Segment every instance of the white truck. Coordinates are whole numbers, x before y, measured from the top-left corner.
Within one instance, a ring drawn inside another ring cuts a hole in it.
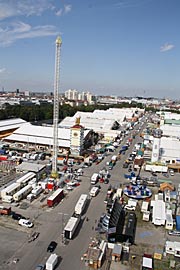
[[[81,194],[81,195],[78,201],[75,206],[75,214],[77,215],[81,215],[83,212],[86,206],[88,199],[88,195],[86,194]]]
[[[58,255],[57,255],[54,253],[53,255],[52,253],[46,262],[46,270],[54,270],[56,265],[57,265],[58,261]]]

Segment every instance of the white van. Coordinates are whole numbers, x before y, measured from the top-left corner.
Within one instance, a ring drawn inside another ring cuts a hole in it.
[[[99,174],[98,173],[94,173],[91,178],[91,184],[96,184],[99,178]]]
[[[53,255],[52,253],[46,262],[46,270],[54,270],[58,262],[58,255],[57,255],[54,253]]]
[[[92,187],[89,194],[90,194],[91,197],[95,197],[98,193],[99,192],[99,188],[97,187]]]

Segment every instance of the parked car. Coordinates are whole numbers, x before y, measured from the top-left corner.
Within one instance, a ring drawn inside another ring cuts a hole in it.
[[[12,214],[12,218],[16,220],[25,219],[27,219],[20,214],[13,212]]]
[[[123,168],[128,168],[129,164],[128,166],[128,163],[124,163],[123,166]]]
[[[175,170],[171,169],[170,168],[169,173],[171,176],[174,176],[174,171]]]
[[[169,178],[169,174],[167,173],[162,173],[163,176],[167,178]]]
[[[107,178],[105,178],[104,183],[107,184],[109,183],[109,179]]]
[[[135,211],[135,206],[129,205],[128,204],[124,207],[126,210]]]
[[[32,228],[33,227],[33,223],[26,219],[20,219],[19,221],[19,225],[29,228]]]
[[[45,265],[43,264],[38,264],[35,269],[36,270],[45,270]]]
[[[180,236],[180,231],[172,230],[167,232],[169,233],[167,234],[175,236]]]
[[[104,183],[104,178],[102,177],[100,177],[99,180],[100,183]]]
[[[83,169],[81,168],[80,167],[77,171],[77,175],[79,176],[83,175]]]
[[[55,249],[57,245],[58,244],[54,241],[51,241],[49,245],[48,244],[47,252],[51,252],[52,253]]]

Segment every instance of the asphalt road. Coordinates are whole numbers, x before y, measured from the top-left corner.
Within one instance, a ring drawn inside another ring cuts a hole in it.
[[[111,153],[101,162],[98,165],[94,164],[90,167],[84,169],[84,174],[81,178],[82,180],[81,185],[69,193],[68,197],[63,200],[60,204],[53,209],[48,209],[39,215],[35,221],[36,227],[36,231],[40,232],[38,239],[30,243],[26,240],[17,250],[13,256],[19,258],[19,262],[16,264],[12,263],[3,265],[0,269],[27,270],[34,270],[37,264],[41,263],[45,263],[50,254],[46,251],[49,243],[53,240],[59,244],[54,252],[60,256],[60,262],[56,269],[70,270],[73,266],[73,270],[87,269],[84,264],[80,259],[83,254],[85,253],[92,238],[96,233],[94,229],[95,227],[95,221],[98,220],[102,212],[105,212],[105,206],[103,201],[106,196],[107,189],[109,185],[101,184],[101,191],[97,196],[91,199],[89,206],[84,216],[74,239],[69,241],[67,245],[62,244],[62,229],[72,214],[76,203],[82,193],[88,193],[90,188],[90,177],[94,172],[98,172],[105,166],[106,162],[110,160],[110,157],[118,152],[120,148],[118,148],[115,152]],[[122,169],[122,164],[132,150],[133,146],[138,141],[142,140],[137,136],[130,147],[122,157],[116,164],[112,171],[111,170],[110,184],[115,185],[126,182],[123,176],[127,169]],[[90,221],[85,221],[87,216]]]

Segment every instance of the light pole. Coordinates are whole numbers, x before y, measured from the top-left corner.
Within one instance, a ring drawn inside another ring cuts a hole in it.
[[[68,214],[60,212],[59,215],[61,215],[61,241],[63,245],[65,241],[65,239],[63,229],[64,229],[64,225],[65,221],[64,216],[68,216]]]

